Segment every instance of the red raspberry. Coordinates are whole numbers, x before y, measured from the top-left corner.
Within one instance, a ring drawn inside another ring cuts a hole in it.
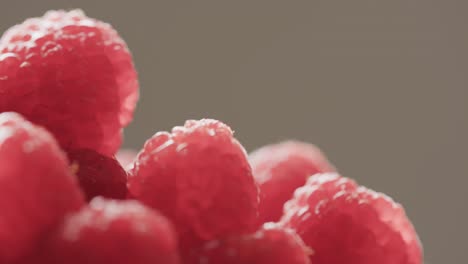
[[[403,208],[385,195],[356,185],[352,180],[340,177],[336,174],[322,174],[309,179],[305,186],[297,190],[293,199],[285,204],[285,214],[280,222],[285,226],[294,229],[302,238],[307,245],[313,249],[314,253],[311,257],[312,263],[319,264],[339,263],[358,264],[396,264],[422,264],[422,252],[418,237],[411,223],[407,218]]]
[[[29,253],[39,242],[43,235],[60,223],[64,215],[71,211],[78,210],[84,203],[83,197],[75,177],[70,172],[65,155],[59,148],[52,136],[45,130],[30,123],[15,113],[1,113],[0,118],[0,196],[0,245],[0,263],[11,263]]]
[[[128,175],[115,158],[110,158],[88,149],[80,149],[68,151],[68,155],[73,170],[75,170],[81,187],[83,189],[88,201],[97,196],[101,196],[109,198],[120,199],[125,199],[127,195],[126,179]]]
[[[187,121],[184,127],[174,127],[171,134],[166,132],[159,132],[146,142],[143,149],[139,154],[133,168],[129,173],[128,184],[130,195],[150,206],[159,210],[173,221],[180,235],[185,235],[208,240],[224,235],[253,231],[256,219],[257,209],[257,189],[254,182],[244,149],[234,137],[230,128],[221,122],[214,120],[205,119],[198,121]]]
[[[55,264],[65,263],[70,264],[101,264],[105,263],[120,264],[152,264],[156,263],[173,264],[179,263],[176,236],[172,226],[168,220],[156,212],[145,207],[136,201],[115,201],[96,198],[86,207],[66,219],[64,224],[50,237],[46,244],[43,255],[46,260],[42,263]]]
[[[259,186],[260,193],[259,216],[259,221],[263,223],[271,221],[278,221],[282,214],[284,203],[292,198],[294,191],[298,188],[304,185],[308,177],[317,173],[335,171],[334,167],[329,163],[327,159],[318,148],[313,145],[297,141],[286,141],[281,143],[264,146],[250,154],[249,159],[255,180]]]
[[[138,153],[136,151],[129,149],[122,149],[124,150],[119,150],[116,155],[116,158],[122,166],[123,168],[130,169]]]
[[[33,18],[9,29],[0,40],[0,112],[13,111],[20,113],[32,122],[46,127],[57,139],[64,149],[90,148],[102,153],[110,155],[116,152],[121,142],[121,129],[131,121],[138,95],[138,86],[137,77],[130,54],[125,43],[110,25],[87,17],[79,9],[70,12],[60,11],[50,11],[41,18]]]
[[[207,242],[200,249],[193,252],[184,263],[189,264],[202,264],[206,263],[223,264],[310,264],[308,254],[311,252],[293,230],[280,228],[272,223],[268,223],[261,229],[253,234],[249,235],[234,236],[226,239]]]

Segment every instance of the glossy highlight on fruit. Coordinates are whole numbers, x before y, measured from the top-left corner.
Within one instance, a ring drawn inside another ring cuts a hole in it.
[[[123,149],[119,150],[115,156],[115,157],[121,165],[124,168],[128,170],[132,168],[131,167],[138,153],[137,151],[130,149]]]

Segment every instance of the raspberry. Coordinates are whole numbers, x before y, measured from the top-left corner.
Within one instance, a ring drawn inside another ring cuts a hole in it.
[[[88,201],[97,196],[101,196],[109,198],[120,199],[125,199],[127,194],[126,181],[127,175],[125,171],[121,166],[116,159],[107,157],[89,149],[69,150],[68,155],[72,167],[76,172],[80,185],[84,192]]]
[[[287,141],[279,143],[265,146],[251,153],[249,157],[254,177],[259,187],[260,193],[259,216],[259,221],[263,223],[271,221],[278,221],[282,214],[284,203],[292,197],[295,190],[304,185],[308,177],[320,172],[330,172],[335,170],[318,148],[313,145],[297,141]]]
[[[114,201],[97,198],[92,200],[89,206],[65,219],[65,223],[56,230],[47,241],[43,253],[44,263],[52,264],[56,263],[79,264],[100,264],[104,263],[121,264],[152,264],[156,263],[173,264],[179,263],[176,236],[172,226],[168,220],[156,212],[147,208],[135,201]]]
[[[133,150],[129,149],[124,149],[119,151],[118,151],[116,155],[116,159],[118,160],[122,167],[127,168],[125,169],[130,169],[137,155],[137,152]]]
[[[183,263],[190,264],[216,263],[223,264],[286,264],[310,264],[308,256],[310,250],[305,246],[300,238],[291,229],[283,229],[269,222],[260,230],[250,235],[243,235],[230,237],[226,239],[206,242],[199,250],[193,251],[192,255]]]
[[[179,235],[207,240],[213,239],[220,236],[245,232],[253,231],[256,220],[257,208],[257,189],[254,182],[244,149],[234,137],[230,128],[217,120],[204,119],[199,121],[187,121],[184,127],[174,127],[171,134],[167,132],[159,132],[146,142],[143,149],[139,154],[133,168],[129,173],[128,186],[131,196],[160,211],[171,219],[176,226]]]
[[[0,112],[13,111],[20,113],[32,122],[46,127],[56,138],[64,149],[89,148],[110,156],[116,152],[121,142],[121,129],[131,121],[138,95],[138,86],[137,77],[130,54],[125,43],[110,25],[87,17],[79,9],[70,12],[60,11],[49,11],[41,18],[33,18],[9,29],[0,40]]]
[[[294,229],[302,238],[306,244],[313,249],[314,253],[311,257],[312,263],[321,264],[330,263],[371,264],[422,264],[422,251],[418,237],[411,223],[407,218],[403,208],[388,197],[383,194],[375,192],[364,187],[360,187],[350,179],[340,177],[336,174],[322,174],[309,179],[305,186],[297,190],[293,199],[287,202],[285,206],[285,214],[281,221],[282,225]]]
[[[0,253],[0,263],[10,263],[29,254],[47,232],[60,222],[65,214],[78,209],[84,204],[84,200],[75,177],[70,172],[65,155],[59,148],[52,136],[45,130],[30,123],[15,113],[1,113],[0,118],[0,196]]]

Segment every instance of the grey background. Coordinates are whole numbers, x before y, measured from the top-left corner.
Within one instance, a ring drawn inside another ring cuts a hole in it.
[[[468,174],[467,156],[468,66],[468,1],[405,0],[377,1],[373,0],[309,1],[100,1],[93,0],[67,1],[0,1],[0,26],[2,30],[31,16],[39,16],[48,9],[82,7],[89,15],[112,23],[127,41],[134,55],[141,82],[141,98],[134,122],[126,130],[126,146],[139,148],[146,139],[158,130],[166,130],[191,118],[211,117],[221,119],[233,127],[248,150],[270,142],[288,138],[303,139],[319,145],[344,175],[355,178],[361,183],[389,194],[404,204],[420,235],[425,247],[426,258],[429,263],[465,263],[468,232],[467,192]]]

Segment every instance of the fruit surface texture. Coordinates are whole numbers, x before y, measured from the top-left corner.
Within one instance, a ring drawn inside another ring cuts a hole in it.
[[[7,30],[0,40],[0,112],[13,111],[21,114],[34,123],[44,126],[54,135],[64,149],[90,148],[103,154],[113,155],[121,144],[121,129],[131,121],[138,95],[138,82],[131,56],[124,41],[110,25],[87,17],[79,10],[67,11],[50,11],[40,18],[32,18]]]

